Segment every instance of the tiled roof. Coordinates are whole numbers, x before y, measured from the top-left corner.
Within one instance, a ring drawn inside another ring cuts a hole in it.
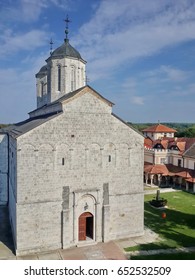
[[[156,164],[144,163],[144,172],[152,174],[161,174],[165,176],[168,175],[168,171],[165,165]]]
[[[164,133],[171,133],[176,132],[176,130],[168,127],[164,125],[160,124],[156,124],[156,125],[151,126],[141,131],[145,132],[149,132]]]
[[[185,153],[185,155],[187,155],[190,157],[195,157],[195,138],[189,138],[185,137],[179,138],[171,138],[163,137],[162,139],[154,140],[154,141],[148,137],[144,139],[144,144],[145,148],[151,148],[149,149],[157,148],[158,150],[157,144],[161,145],[161,148],[159,149],[173,149],[171,148],[177,147],[181,154]],[[193,144],[194,149],[191,149],[191,148]],[[188,151],[189,150],[188,154],[184,152]]]
[[[145,138],[144,141],[144,146],[147,148],[153,148],[153,141],[149,138]]]
[[[19,123],[12,125],[0,130],[0,132],[4,133],[8,133],[12,135],[13,138],[16,138],[21,135],[48,121],[54,118],[60,114],[62,113],[60,112],[55,112],[49,114],[38,116],[39,117],[30,118]]]
[[[194,178],[195,181],[195,171],[190,169],[177,166],[175,166],[171,164],[166,164],[162,165],[158,164],[153,164],[146,162],[144,164],[144,172],[152,174],[160,174],[164,176],[178,176],[184,178],[189,181],[190,179],[191,181]]]
[[[195,158],[195,142],[184,154],[186,157]]]

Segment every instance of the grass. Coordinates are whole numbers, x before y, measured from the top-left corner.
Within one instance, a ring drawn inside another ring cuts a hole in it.
[[[191,252],[193,253],[185,253],[169,254],[162,254],[154,255],[150,255],[144,256],[146,255],[135,256],[131,256],[131,260],[195,260],[195,252]]]
[[[156,209],[150,206],[149,201],[153,199],[155,195],[145,195],[145,225],[155,232],[159,235],[160,240],[154,243],[146,244],[142,244],[132,247],[125,248],[126,251],[145,250],[174,248],[195,246],[195,195],[189,193],[183,192],[171,192],[167,193],[163,193],[162,197],[168,200],[167,204],[168,208],[164,211],[165,210]],[[162,219],[161,215],[162,211],[166,212],[166,219]],[[192,258],[195,258],[194,253]]]

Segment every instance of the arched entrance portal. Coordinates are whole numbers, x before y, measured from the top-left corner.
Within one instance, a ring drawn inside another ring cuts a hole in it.
[[[89,212],[83,212],[79,217],[79,222],[78,220],[79,226],[78,228],[79,230],[78,234],[79,236],[78,240],[80,241],[85,240],[88,238],[86,237],[93,239],[93,215]]]

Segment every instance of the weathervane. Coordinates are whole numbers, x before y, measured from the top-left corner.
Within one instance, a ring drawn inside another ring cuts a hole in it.
[[[49,45],[50,43],[50,56],[52,54],[53,50],[52,45],[54,44],[52,38],[51,39]]]
[[[64,20],[66,23],[66,28],[65,30],[66,38],[65,37],[66,41],[68,38],[69,29],[68,31],[68,25],[71,21],[69,19],[68,15],[67,15],[65,20]]]

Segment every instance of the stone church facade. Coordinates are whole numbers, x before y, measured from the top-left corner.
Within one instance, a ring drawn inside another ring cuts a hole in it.
[[[0,131],[0,204],[8,204],[11,225],[16,252],[19,255],[61,248],[69,248],[73,246],[86,245],[97,242],[106,242],[112,240],[142,235],[144,231],[143,218],[143,145],[144,138],[112,112],[113,103],[106,99],[91,87],[86,85],[85,62],[80,55],[70,44],[67,37],[62,46],[54,51],[46,61],[47,65],[43,66],[36,76],[37,80],[37,109],[29,113],[29,119]]]

